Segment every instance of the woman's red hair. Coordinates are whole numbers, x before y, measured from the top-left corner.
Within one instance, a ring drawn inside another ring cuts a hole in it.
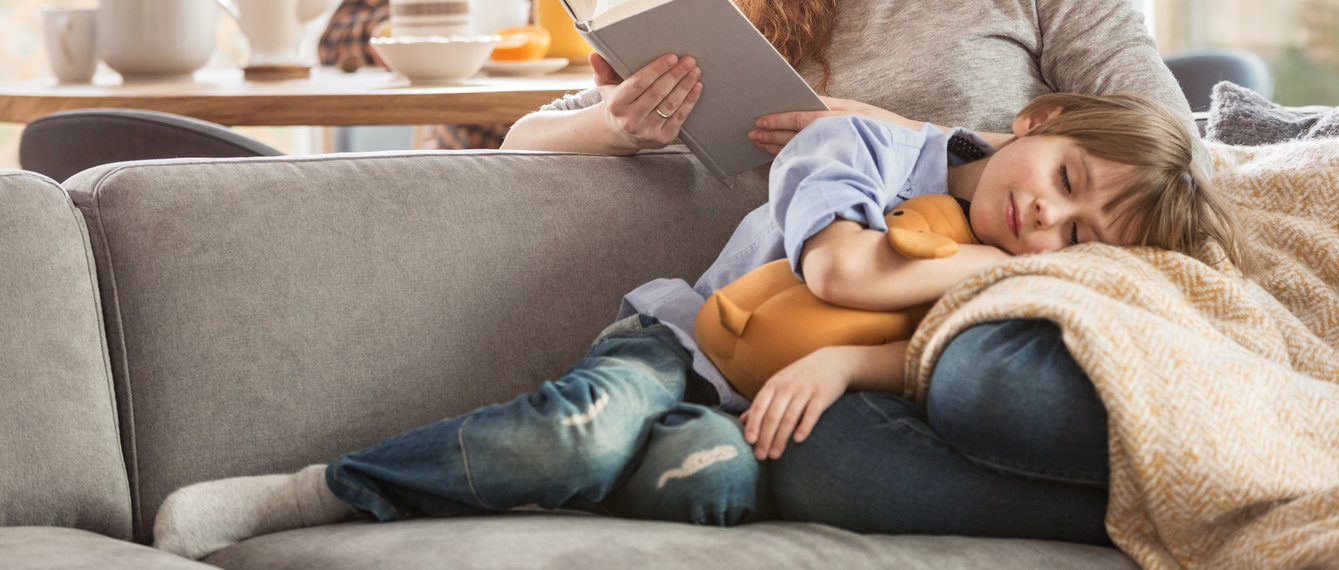
[[[792,66],[798,67],[802,62],[811,59],[821,66],[822,78],[815,90],[824,94],[831,71],[826,56],[837,14],[837,0],[734,0],[741,10]]]

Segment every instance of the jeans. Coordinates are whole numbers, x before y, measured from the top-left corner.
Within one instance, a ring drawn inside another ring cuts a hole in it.
[[[778,512],[782,518],[825,523],[861,532],[936,534],[1036,538],[1109,545],[1104,523],[1107,494],[1106,415],[1093,386],[1062,345],[1059,328],[1048,321],[1016,320],[979,325],[964,331],[949,344],[936,365],[925,409],[893,395],[868,393],[848,394],[826,411],[805,443],[791,445],[769,468]]]
[[[420,516],[440,517],[495,512],[532,503],[547,508],[578,509],[620,516],[729,526],[773,516],[765,471],[744,441],[737,419],[701,404],[684,402],[685,391],[704,381],[691,372],[691,358],[669,329],[649,318],[638,317],[632,328],[600,337],[585,356],[555,381],[544,383],[536,392],[412,430],[336,459],[326,470],[327,483],[338,498],[385,521]]]
[[[827,524],[863,532],[1023,537],[1107,544],[1103,523],[1106,501],[1106,416],[1092,386],[1060,342],[1059,329],[1049,322],[1020,320],[980,325],[963,332],[947,346],[935,371],[926,411],[900,398],[883,394],[849,394],[828,409],[804,444],[791,443],[779,460],[759,464],[744,441],[736,418],[700,404],[681,401],[693,384],[689,356],[665,327],[643,318],[635,329],[601,337],[582,361],[534,393],[425,426],[339,458],[326,471],[328,485],[340,499],[385,521],[418,516],[450,516],[493,512],[526,504],[583,510],[628,517],[726,526],[776,517]]]

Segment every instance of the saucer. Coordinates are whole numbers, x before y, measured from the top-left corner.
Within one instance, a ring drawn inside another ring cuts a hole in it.
[[[549,74],[567,67],[570,62],[568,58],[548,58],[539,60],[521,61],[500,61],[490,59],[484,63],[482,69],[491,76],[540,76]]]

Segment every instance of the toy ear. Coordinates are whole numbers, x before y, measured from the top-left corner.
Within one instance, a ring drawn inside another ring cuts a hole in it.
[[[918,259],[930,259],[948,257],[957,253],[958,243],[945,236],[927,231],[915,231],[894,227],[889,229],[888,240],[892,247],[901,254],[909,258]]]

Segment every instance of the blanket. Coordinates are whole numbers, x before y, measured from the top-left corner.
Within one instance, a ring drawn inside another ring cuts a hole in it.
[[[1062,326],[1065,345],[1092,380],[1109,414],[1110,483],[1107,528],[1116,545],[1146,568],[1298,568],[1339,566],[1339,138],[1244,148],[1211,144],[1218,186],[1241,217],[1249,246],[1268,266],[1247,280],[1212,247],[1194,257],[1150,248],[1084,245],[1045,255],[1019,257],[967,281],[940,300],[915,334],[909,347],[907,397],[923,403],[935,360],[952,335],[975,323],[1016,317],[1047,318]]]

